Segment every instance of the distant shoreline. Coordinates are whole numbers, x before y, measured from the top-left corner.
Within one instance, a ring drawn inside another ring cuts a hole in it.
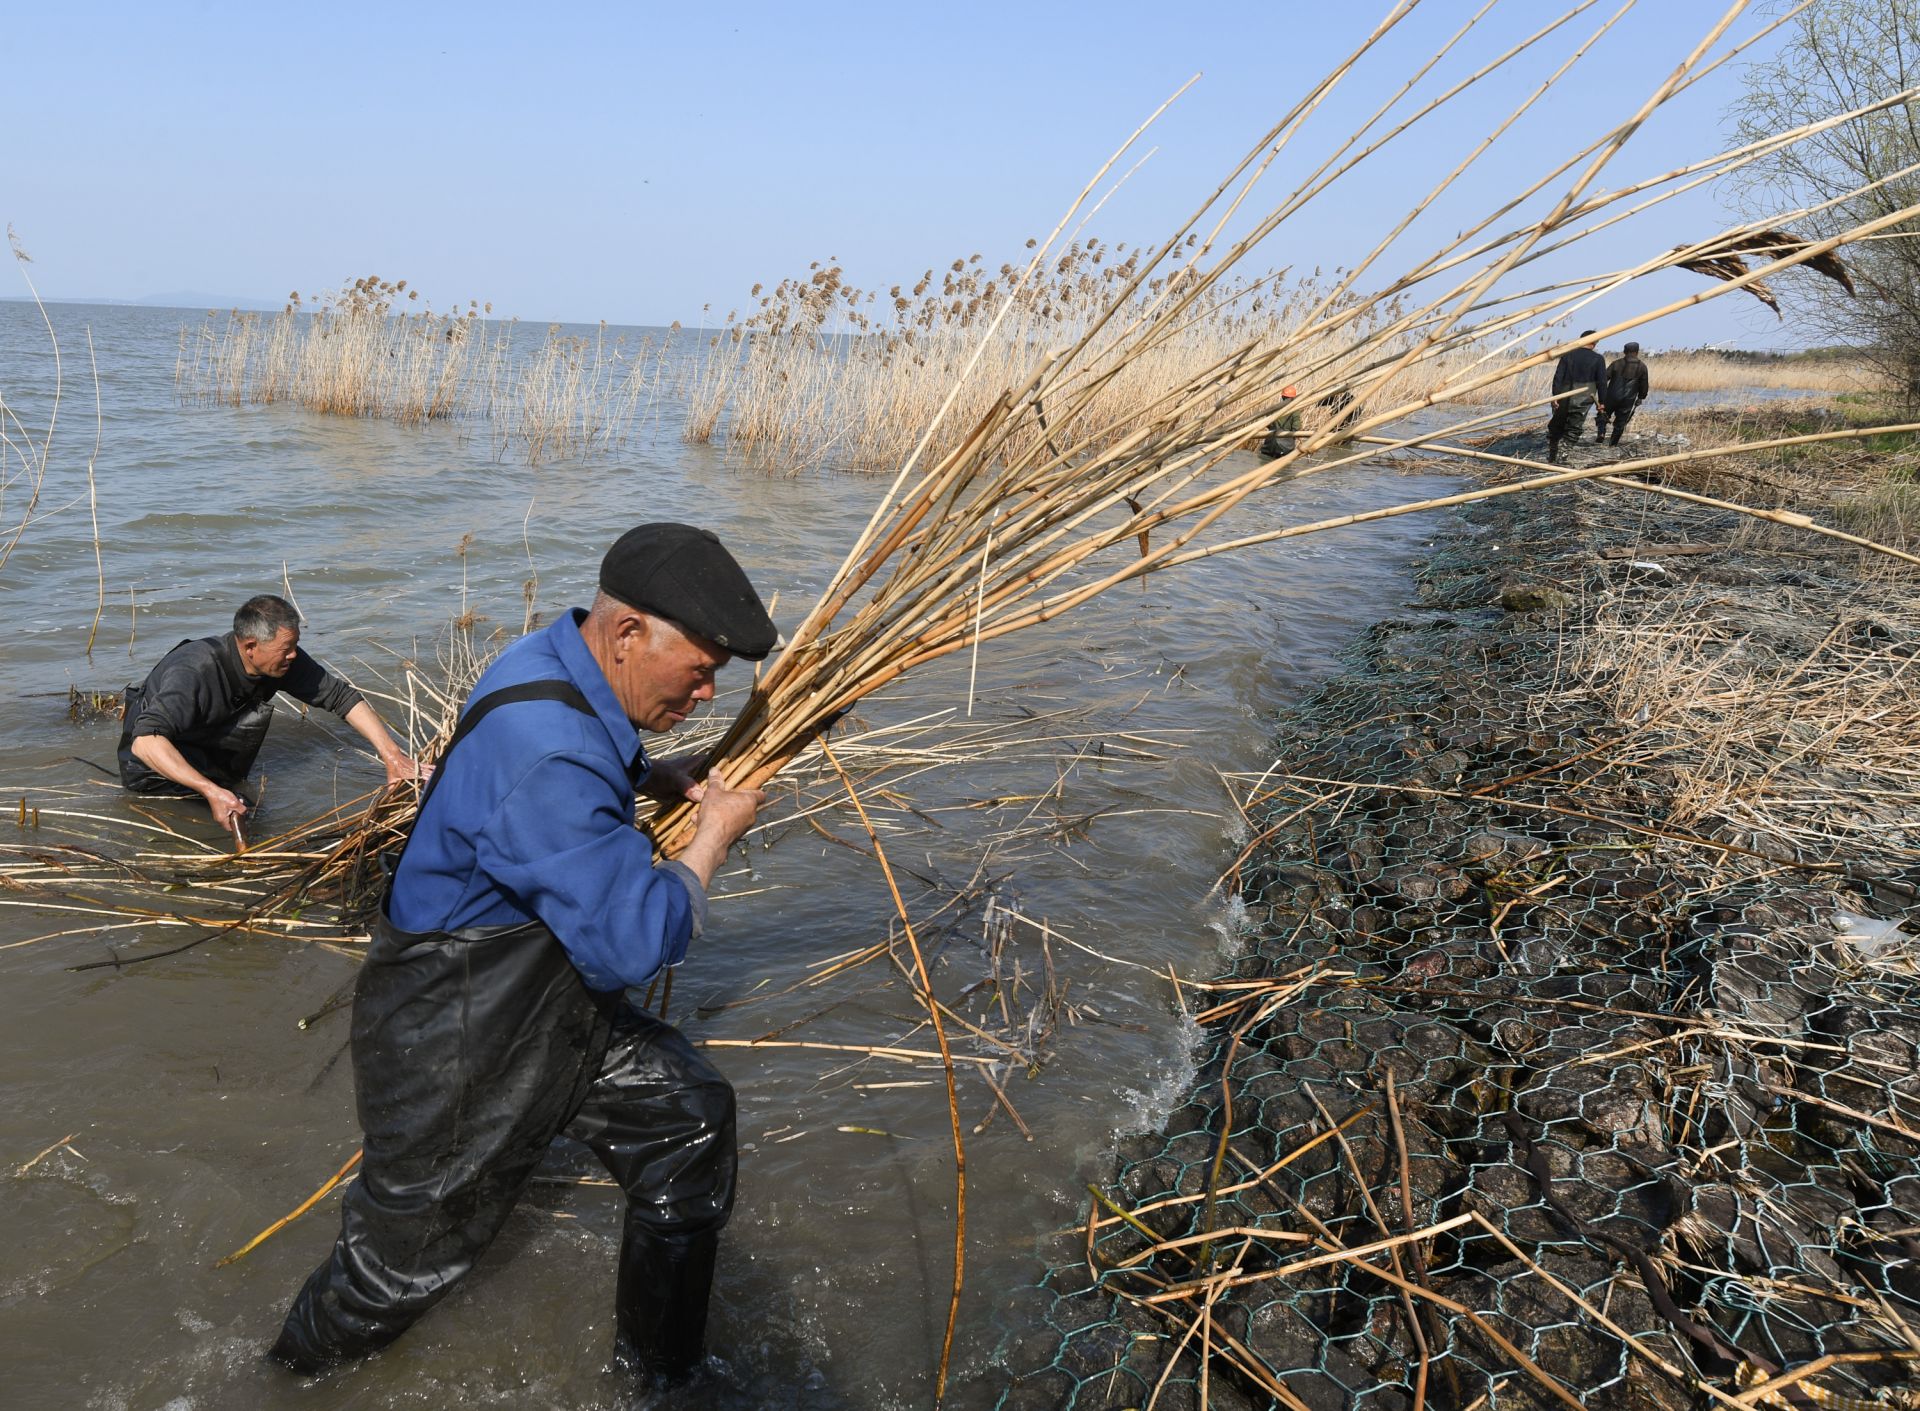
[[[235,309],[251,312],[271,312],[280,310],[285,301],[269,301],[256,298],[240,298],[208,296],[204,299],[184,293],[149,296],[131,299],[125,298],[46,296],[40,302],[51,304],[195,310],[216,309]],[[0,295],[0,302],[30,304],[37,302],[30,296]]]

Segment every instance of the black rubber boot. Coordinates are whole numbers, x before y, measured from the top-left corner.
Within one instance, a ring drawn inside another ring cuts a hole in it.
[[[1549,438],[1547,453],[1547,463],[1558,463],[1560,459],[1560,442],[1558,438]]]
[[[719,1238],[718,1231],[668,1237],[656,1236],[629,1217],[624,1230],[619,1266],[616,1313],[617,1327],[615,1361],[644,1388],[668,1385],[685,1378],[701,1364],[705,1353],[705,1330]]]
[[[338,1364],[338,1359],[316,1352],[309,1341],[301,1336],[294,1327],[284,1327],[267,1354],[271,1360],[302,1377],[315,1377]]]

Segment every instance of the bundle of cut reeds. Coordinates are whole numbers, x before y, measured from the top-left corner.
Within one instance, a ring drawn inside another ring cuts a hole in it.
[[[1128,580],[1272,540],[1574,479],[1625,477],[1661,461],[1642,459],[1553,473],[1434,500],[1233,538],[1209,537],[1226,514],[1277,480],[1345,465],[1392,447],[1426,447],[1527,414],[1545,417],[1546,399],[1509,400],[1436,431],[1375,435],[1424,409],[1484,397],[1574,347],[1571,337],[1541,347],[1542,336],[1600,296],[1730,250],[1751,248],[1755,234],[1785,228],[1806,211],[1779,212],[1595,275],[1514,290],[1517,275],[1547,256],[1618,242],[1624,220],[1846,120],[1913,100],[1915,91],[1888,95],[1848,114],[1740,146],[1608,191],[1600,176],[1655,112],[1783,21],[1730,44],[1726,37],[1746,6],[1736,2],[1625,120],[1399,275],[1375,274],[1394,244],[1625,15],[1624,8],[1575,41],[1496,129],[1448,172],[1276,342],[1252,338],[1162,395],[1145,413],[1108,395],[1125,370],[1212,315],[1237,264],[1380,150],[1435,121],[1460,94],[1538,52],[1592,5],[1578,4],[1406,116],[1394,116],[1401,99],[1477,27],[1484,8],[1294,187],[1229,242],[1224,234],[1316,110],[1416,7],[1402,0],[1348,57],[1304,92],[1187,218],[1141,259],[1072,343],[1050,352],[1025,382],[1003,388],[945,455],[926,456],[940,417],[900,470],[820,599],[799,625],[710,759],[734,782],[763,783],[810,746],[848,707],[918,666],[1051,619]],[[1614,323],[1600,337],[1741,290],[1920,214],[1909,206],[1827,241],[1786,243],[1739,275]],[[1227,458],[1283,415],[1287,386],[1306,404],[1337,397],[1343,416],[1297,435],[1289,452],[1247,469]],[[1031,259],[1021,279],[1031,279],[1127,147],[1122,146]],[[654,838],[671,855],[691,837],[691,808],[680,807],[654,821]],[[1388,395],[1400,373],[1425,364],[1439,371],[1412,399]]]

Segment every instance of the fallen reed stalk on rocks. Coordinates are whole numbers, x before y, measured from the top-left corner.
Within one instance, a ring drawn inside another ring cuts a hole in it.
[[[1603,478],[1480,505],[1420,572],[1420,611],[1374,629],[1355,664],[1284,719],[1274,765],[1233,779],[1251,844],[1234,871],[1251,938],[1204,1016],[1215,1024],[1198,1082],[1161,1131],[1123,1142],[1120,1166],[1033,1311],[1051,1332],[1009,1341],[1007,1407],[1123,1403],[1145,1393],[1192,1397],[1207,1358],[1254,1404],[1352,1405],[1865,1408],[1911,1406],[1919,1353],[1920,1099],[1910,1055],[1920,1034],[1920,849],[1913,838],[1914,570],[1897,560],[1884,578],[1858,573],[1875,555],[1736,514],[1708,495],[1650,516]],[[1831,440],[1782,465],[1786,409],[1740,427],[1741,453],[1672,470],[1686,485],[1773,484],[1808,518],[1902,470]],[[1206,1325],[1178,1347],[1138,1342],[1169,1310],[1206,1304]],[[1658,444],[1707,439],[1713,416],[1654,420],[1640,434]],[[1206,1271],[1193,1253],[1229,1229],[1237,1241]],[[1272,1247],[1309,1231],[1318,1247],[1300,1259]]]

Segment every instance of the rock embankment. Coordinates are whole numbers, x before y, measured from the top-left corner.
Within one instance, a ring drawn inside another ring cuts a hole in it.
[[[1847,728],[1759,714],[1773,738],[1719,738],[1731,661],[1754,690],[1800,691],[1819,654],[1845,648],[1849,682],[1900,683],[1916,648],[1900,585],[1863,586],[1854,561],[1775,551],[1707,512],[1627,517],[1599,489],[1576,488],[1479,504],[1421,571],[1416,608],[1369,631],[1353,665],[1281,722],[1276,767],[1249,811],[1253,842],[1237,877],[1251,939],[1230,974],[1191,1007],[1210,1008],[1208,1054],[1189,1098],[1160,1132],[1127,1140],[1082,1239],[1009,1308],[1005,1408],[1221,1408],[1692,1408],[1801,1371],[1762,1405],[1910,1404],[1920,1305],[1920,990],[1901,919],[1920,916],[1920,859],[1889,784],[1841,746]],[[1684,669],[1655,676],[1646,644],[1655,632]]]

